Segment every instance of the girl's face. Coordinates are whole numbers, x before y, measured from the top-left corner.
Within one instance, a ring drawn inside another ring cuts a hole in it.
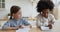
[[[42,11],[42,15],[47,18],[50,11],[49,9],[45,9]]]
[[[20,19],[22,15],[22,14],[20,10],[16,13],[13,13],[13,17],[16,19]]]

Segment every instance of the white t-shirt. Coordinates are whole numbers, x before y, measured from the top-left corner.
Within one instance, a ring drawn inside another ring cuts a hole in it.
[[[48,18],[43,17],[41,14],[38,14],[37,17],[36,25],[39,27],[40,26],[47,26],[49,21],[53,22],[52,23],[53,25],[55,21],[55,17],[51,14],[48,15]]]

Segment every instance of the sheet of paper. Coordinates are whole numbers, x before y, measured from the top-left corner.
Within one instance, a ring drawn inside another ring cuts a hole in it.
[[[50,30],[49,27],[47,27],[41,26],[42,31],[43,30],[48,30],[46,31]]]
[[[28,28],[24,27],[26,28],[16,30],[16,32],[29,32],[30,28]]]

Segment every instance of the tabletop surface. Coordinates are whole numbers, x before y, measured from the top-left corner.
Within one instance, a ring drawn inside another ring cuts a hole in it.
[[[38,28],[31,28],[29,32],[40,32],[42,31]],[[0,32],[16,32],[16,30],[0,30]]]

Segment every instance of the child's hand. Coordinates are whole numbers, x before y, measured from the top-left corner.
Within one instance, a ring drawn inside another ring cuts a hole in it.
[[[50,21],[49,20],[48,25],[52,25],[52,22]]]
[[[49,29],[52,29],[52,25],[48,25]]]
[[[19,29],[19,26],[16,26],[15,29]]]
[[[50,20],[48,24],[49,29],[52,29],[52,22]]]
[[[23,26],[19,26],[19,28],[25,28]]]
[[[21,29],[25,27],[22,26],[16,26],[15,29],[19,29],[20,28]]]
[[[10,29],[15,30],[19,29],[19,26],[15,26],[17,27],[7,27],[7,29]]]
[[[31,24],[29,27],[32,28]]]
[[[21,26],[24,27],[32,28],[32,26],[30,25],[27,26],[23,25]]]

